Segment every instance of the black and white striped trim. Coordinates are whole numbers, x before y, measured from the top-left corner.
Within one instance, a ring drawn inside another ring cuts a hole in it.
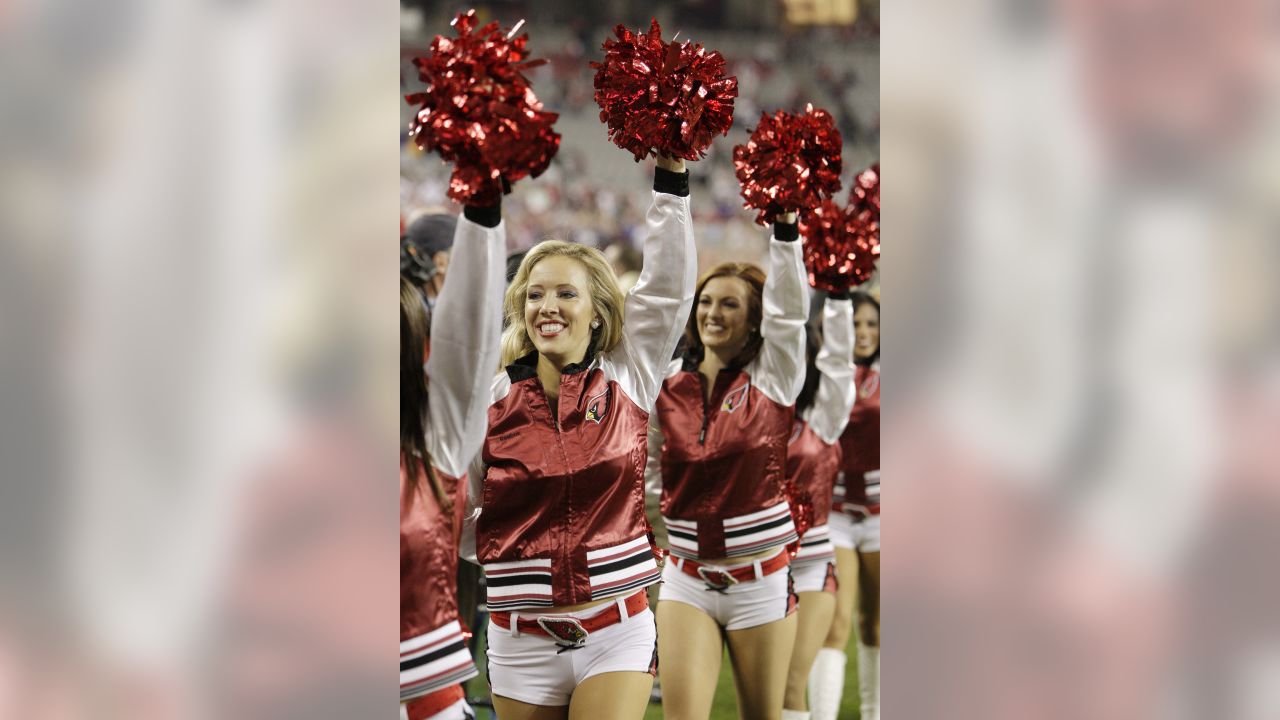
[[[880,469],[866,472],[864,476],[865,480],[866,495],[868,504],[877,505],[880,503]]]
[[[789,505],[785,500],[770,508],[746,515],[724,520],[726,557],[751,554],[793,542],[798,538],[792,519]]]
[[[671,553],[680,557],[694,559],[698,558],[697,531],[697,521],[691,520],[680,520],[663,517],[668,531],[669,544]]]
[[[486,563],[483,567],[486,576],[487,598],[487,608],[492,611],[536,607],[549,607],[553,605],[551,563],[549,557],[498,563]]]
[[[880,501],[880,469],[864,473],[863,483],[867,505],[878,505]],[[842,471],[837,475],[837,481],[834,488],[833,501],[835,507],[841,507],[847,503],[849,495],[846,476]]]
[[[834,548],[830,535],[830,527],[826,524],[810,527],[801,540],[798,552],[792,562],[797,563],[811,562],[822,560],[827,561],[834,558]]]
[[[467,680],[478,675],[459,622],[455,620],[439,628],[400,643],[400,701],[403,702]]]
[[[657,566],[647,535],[643,535],[630,541],[614,546],[588,551],[587,558],[592,600],[616,596],[638,588],[650,585],[660,580],[661,573]]]
[[[798,538],[791,516],[789,504],[785,500],[777,505],[749,514],[717,521],[711,520],[703,522],[722,522],[726,558],[751,554],[790,543]],[[698,521],[672,519],[664,517],[668,530],[671,554],[689,559],[698,559]]]

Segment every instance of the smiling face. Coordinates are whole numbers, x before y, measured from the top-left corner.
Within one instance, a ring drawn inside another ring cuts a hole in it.
[[[751,334],[748,299],[752,289],[747,282],[737,277],[721,276],[707,281],[698,299],[696,314],[697,329],[703,345],[709,350],[723,357],[734,357],[745,346]]]
[[[859,305],[854,315],[854,328],[855,340],[854,355],[856,359],[865,359],[874,356],[879,350],[880,325],[879,312],[874,305],[867,303]]]
[[[549,256],[539,262],[530,270],[524,312],[526,331],[537,351],[560,368],[583,360],[591,338],[591,324],[595,316],[590,290],[590,280],[587,269],[580,261],[565,256]]]

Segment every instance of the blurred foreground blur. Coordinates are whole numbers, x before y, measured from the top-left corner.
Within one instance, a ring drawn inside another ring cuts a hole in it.
[[[0,8],[0,228],[0,378],[5,476],[0,515],[0,718],[353,718],[395,713],[394,636],[397,630],[396,497],[396,430],[395,270],[398,11],[394,4],[351,2],[180,3],[142,0],[130,3],[8,3]]]
[[[1280,717],[1280,312],[1275,272],[1280,263],[1279,8],[1274,0],[1006,3],[904,1],[884,8],[882,119],[862,119],[856,148],[881,148],[886,258],[886,472],[890,476],[883,593],[883,703],[901,718],[1200,718],[1258,720]],[[0,5],[0,485],[0,718],[370,718],[394,711],[392,640],[398,612],[392,487],[396,393],[392,232],[400,194],[399,8],[367,3],[48,2]]]
[[[895,301],[886,305],[885,451],[884,610],[883,703],[900,717],[1137,719],[1154,718],[1280,718],[1280,445],[1280,299],[1274,277],[1280,260],[1279,5],[1272,0],[1002,3],[977,1],[891,3],[882,17],[884,277]]]

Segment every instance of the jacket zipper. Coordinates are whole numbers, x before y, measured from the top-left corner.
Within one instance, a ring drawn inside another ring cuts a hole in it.
[[[701,428],[699,436],[699,444],[704,446],[709,422],[709,400],[706,391],[706,380],[700,371],[696,373],[699,380],[702,399],[702,417]]]
[[[570,513],[569,501],[572,497],[572,484],[573,476],[567,454],[565,450],[558,414],[559,398],[554,409],[539,380],[539,386],[543,392],[551,419],[551,424],[557,441],[557,445],[560,450],[566,472],[565,516],[566,520]],[[578,604],[576,590],[571,583],[568,589],[571,598],[567,604]],[[561,563],[571,565],[571,559],[566,552],[561,559]],[[561,547],[571,552],[572,543],[562,542]]]

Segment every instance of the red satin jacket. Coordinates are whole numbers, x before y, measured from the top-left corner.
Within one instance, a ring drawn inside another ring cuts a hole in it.
[[[649,492],[661,492],[660,511],[668,531],[671,554],[690,559],[718,559],[753,554],[798,539],[784,491],[786,451],[794,414],[792,406],[804,383],[805,323],[808,312],[808,293],[805,285],[801,241],[784,242],[775,238],[770,241],[770,265],[763,293],[762,347],[756,358],[743,368],[725,368],[717,376],[709,401],[704,402],[703,379],[693,358],[671,362],[650,428]]]
[[[453,519],[436,503],[424,472],[414,493],[402,462],[400,477],[400,698],[402,702],[429,694],[477,675],[458,617],[456,579],[458,535],[467,486],[459,480],[483,441],[486,416],[488,371],[498,362],[501,327],[501,300],[505,285],[505,227],[487,228],[459,217],[450,267],[433,315],[432,350],[426,364],[430,393],[426,441],[432,462],[455,507]]]
[[[843,467],[837,481],[834,500],[837,507],[853,515],[880,515],[880,366],[878,361],[870,366],[857,366],[856,375],[857,398],[841,441],[843,453]]]
[[[794,422],[787,450],[787,481],[792,497],[793,507],[808,508],[808,523],[798,523],[801,541],[794,563],[828,561],[834,558],[834,548],[830,540],[828,522],[837,475],[841,467],[842,454],[839,439],[848,421],[855,400],[853,364],[852,301],[827,298],[823,312],[823,344],[816,359],[819,380],[814,402]]]
[[[464,529],[463,557],[477,559],[484,569],[490,610],[527,609],[575,604],[617,596],[659,581],[660,575],[644,507],[644,476],[647,426],[666,363],[673,353],[692,303],[696,266],[688,198],[656,191],[646,219],[648,230],[641,276],[626,300],[623,339],[616,348],[564,369],[554,414],[536,375],[536,352],[516,361],[494,380],[488,412],[489,426],[480,466],[472,466],[472,502],[478,505]]]

